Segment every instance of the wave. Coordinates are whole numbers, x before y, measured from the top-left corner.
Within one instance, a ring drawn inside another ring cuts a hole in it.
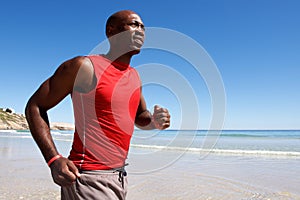
[[[185,147],[167,146],[151,145],[131,144],[131,147],[149,149],[159,150],[180,151],[198,153],[208,154],[209,153],[219,154],[232,155],[240,155],[265,156],[286,157],[295,157],[300,158],[300,152],[290,151],[282,151],[262,150],[253,150],[233,149],[212,149],[192,148]]]
[[[221,137],[272,137],[269,135],[264,135],[252,134],[248,133],[250,134],[242,133],[233,133],[229,134],[220,134]],[[210,135],[209,133],[208,136]]]
[[[15,130],[0,130],[0,133],[17,133],[19,131]]]
[[[197,133],[197,136],[211,136],[230,137],[244,137],[263,138],[265,137],[270,138],[277,138],[275,137],[282,138],[299,138],[300,136],[300,131],[257,131],[228,131],[224,130],[226,131],[217,132],[213,131],[203,132],[201,131]]]
[[[0,130],[0,137],[4,137],[19,138],[32,138],[31,132],[28,130]],[[51,130],[51,132],[50,132],[53,137],[54,140],[59,140],[57,139],[64,140],[63,138],[66,138],[68,142],[70,137],[71,139],[73,135],[70,131],[55,131]]]
[[[221,137],[244,137],[261,138],[297,138],[295,139],[300,138],[300,134],[270,134],[266,134],[252,133],[254,134],[248,133],[226,133],[224,134],[220,134]],[[218,135],[212,134],[207,134],[207,136],[216,136]]]
[[[66,135],[58,131],[51,131],[51,135]]]
[[[300,137],[300,130],[218,130],[166,130],[162,130],[164,131],[159,131],[159,134],[154,134],[155,135],[163,137],[168,137],[170,136],[174,137],[178,135],[190,137],[222,137],[227,138],[225,137],[242,138],[284,138],[299,139]],[[137,135],[137,136],[141,135],[144,137],[148,135],[154,135],[152,131],[135,130],[135,132],[134,136]]]

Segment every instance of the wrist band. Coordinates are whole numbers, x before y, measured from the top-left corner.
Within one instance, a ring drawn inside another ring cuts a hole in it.
[[[47,163],[49,167],[50,167],[50,166],[53,162],[59,158],[63,157],[62,156],[60,153],[59,155],[57,155],[50,159]]]

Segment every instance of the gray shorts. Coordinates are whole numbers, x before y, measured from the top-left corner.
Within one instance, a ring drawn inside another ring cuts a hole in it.
[[[85,171],[81,172],[81,175],[72,186],[68,187],[61,187],[61,199],[64,200],[93,200],[91,199],[100,200],[124,200],[126,196],[127,192],[127,179],[125,171],[107,170],[98,170],[94,171]]]

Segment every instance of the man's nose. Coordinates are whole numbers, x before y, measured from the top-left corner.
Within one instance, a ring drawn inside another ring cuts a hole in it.
[[[136,29],[136,31],[139,35],[144,36],[145,36],[145,31],[143,27],[142,26],[138,26]]]

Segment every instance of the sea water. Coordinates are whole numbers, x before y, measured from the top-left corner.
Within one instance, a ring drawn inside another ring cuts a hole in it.
[[[300,130],[228,130],[218,131],[196,130],[165,130],[161,131],[157,130],[153,131],[135,130],[132,137],[130,152],[136,153],[141,152],[154,152],[163,150],[189,152],[203,152],[234,155],[279,156],[290,158],[300,158]],[[6,130],[0,130],[0,138],[32,138],[32,137],[29,131]],[[53,139],[58,142],[71,142],[73,138],[73,131],[51,131]]]
[[[273,156],[300,157],[300,130],[225,130],[221,131],[187,130],[176,130],[154,131],[151,132],[147,131],[136,130],[133,136],[131,145],[136,148],[172,150],[194,152],[201,152],[220,153],[234,155],[250,155]]]

